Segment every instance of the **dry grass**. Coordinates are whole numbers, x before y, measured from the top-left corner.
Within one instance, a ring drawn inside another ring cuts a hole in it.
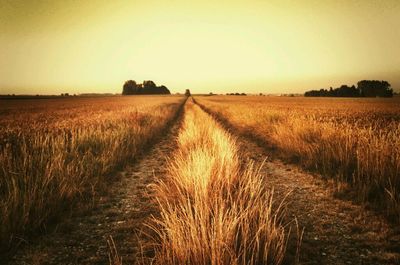
[[[168,178],[160,180],[155,186],[161,215],[149,224],[155,233],[152,246],[155,252],[155,259],[148,262],[154,264],[219,264],[280,264],[285,254],[287,237],[281,222],[279,205],[273,208],[272,192],[265,187],[265,179],[252,164],[245,165],[241,164],[235,139],[223,130],[212,118],[191,102],[186,104],[183,126],[178,137],[178,149],[175,153],[170,164]]]
[[[396,222],[400,221],[400,102],[398,98],[390,99],[337,99],[293,98],[265,97],[224,97],[200,97],[195,99],[210,110],[227,121],[242,133],[252,136],[275,148],[285,157],[301,163],[305,166],[317,170],[327,176],[332,177],[340,183],[348,183],[355,192],[358,200],[371,202],[381,209]]]
[[[160,134],[166,125],[173,117],[183,99],[182,97],[142,97],[84,98],[44,100],[1,101],[0,107],[0,244],[3,249],[29,232],[41,230],[49,223],[62,216],[63,211],[72,207],[78,201],[91,199],[99,187],[105,183],[106,175],[135,158],[151,139]]]

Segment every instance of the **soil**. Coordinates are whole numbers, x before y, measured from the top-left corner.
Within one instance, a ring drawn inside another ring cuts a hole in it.
[[[157,214],[157,205],[154,199],[153,192],[150,184],[154,183],[155,176],[159,177],[165,174],[168,156],[176,149],[176,137],[181,123],[180,118],[162,138],[160,142],[154,144],[151,150],[144,155],[138,162],[126,168],[124,172],[119,173],[119,180],[110,184],[109,191],[98,200],[95,207],[86,214],[70,218],[62,223],[56,232],[43,236],[23,247],[13,258],[10,263],[15,265],[64,264],[86,264],[90,265],[117,264],[122,259],[122,264],[134,264],[136,260],[140,258],[142,254],[140,241],[143,240],[142,230],[145,222],[153,214]],[[109,254],[112,261],[109,260]]]
[[[237,137],[244,160],[254,160],[256,164],[262,164],[261,173],[267,175],[266,185],[273,189],[275,201],[279,203],[284,199],[287,229],[292,231],[288,244],[288,256],[284,263],[295,264],[298,235],[303,231],[299,258],[300,264],[400,264],[400,228],[392,226],[380,215],[350,201],[340,199],[335,196],[335,188],[333,184],[324,180],[323,176],[306,172],[297,165],[287,164],[270,156],[268,150],[251,139],[242,136],[232,128],[228,130]],[[176,138],[180,124],[179,120],[166,135],[139,161],[122,172],[120,180],[110,185],[108,193],[100,199],[95,208],[87,214],[71,218],[64,222],[57,232],[41,237],[24,247],[13,259],[11,264],[110,264],[109,255],[114,258],[113,262],[118,263],[121,257],[123,264],[134,264],[140,256],[140,231],[143,227],[144,221],[157,211],[154,195],[150,186],[154,181],[155,176],[160,177],[165,176],[168,156],[176,147]],[[117,255],[115,255],[111,236],[116,247]]]
[[[262,166],[261,173],[267,175],[267,185],[273,190],[276,205],[284,200],[285,210],[285,221],[291,229],[291,236],[288,246],[287,264],[293,264],[295,259],[298,235],[303,231],[300,254],[300,264],[400,264],[400,229],[391,226],[383,217],[352,202],[339,199],[335,196],[335,188],[333,184],[323,180],[322,176],[311,174],[294,165],[286,164],[279,160],[269,158]],[[244,138],[238,138],[244,157],[260,165],[269,156],[266,151],[253,142]]]
[[[274,192],[275,203],[278,207],[282,201],[285,206],[285,221],[291,234],[288,244],[287,255],[284,264],[330,264],[334,265],[347,264],[400,264],[400,227],[389,223],[382,215],[367,209],[368,207],[338,197],[338,184],[316,173],[311,173],[292,163],[286,163],[279,159],[279,155],[273,147],[251,136],[246,132],[239,131],[227,120],[199,104],[202,109],[218,120],[223,127],[236,137],[241,150],[243,159],[251,160],[262,167],[260,172],[267,175],[266,185]],[[298,246],[301,254],[296,255]],[[301,245],[297,244],[301,238]]]

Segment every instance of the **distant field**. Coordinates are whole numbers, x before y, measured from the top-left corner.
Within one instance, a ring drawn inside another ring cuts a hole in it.
[[[339,190],[355,191],[353,197],[360,201],[372,203],[396,222],[400,222],[400,98],[386,99],[362,99],[266,97],[252,96],[243,97],[223,96],[196,97],[197,102],[244,134],[253,138],[275,150],[281,156],[293,162],[298,162],[308,168],[321,172],[325,177],[336,179]]]
[[[136,97],[122,97],[72,98],[48,99],[0,100],[0,246],[7,248],[10,242],[18,241],[28,232],[40,231],[49,221],[56,220],[65,209],[70,209],[77,201],[90,199],[104,183],[106,175],[136,158],[138,154],[153,138],[162,133],[167,123],[173,119],[184,98],[173,96],[138,96]]]
[[[74,97],[47,99],[0,100],[0,222],[1,258],[7,257],[12,264],[212,264],[219,265],[244,264],[397,264],[400,259],[398,227],[400,216],[400,99],[358,99],[247,96],[196,96],[187,98],[176,96],[115,96],[94,98]],[[364,205],[374,205],[373,210]]]

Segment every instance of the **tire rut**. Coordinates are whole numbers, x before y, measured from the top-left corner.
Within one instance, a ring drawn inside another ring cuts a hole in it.
[[[400,264],[400,229],[392,226],[380,215],[352,202],[334,198],[335,190],[333,185],[323,179],[321,175],[308,173],[294,164],[286,164],[280,160],[271,158],[268,150],[257,142],[241,134],[226,120],[219,117],[205,107],[200,104],[196,103],[207,113],[214,117],[227,130],[236,137],[244,160],[251,160],[262,166],[260,173],[268,175],[266,184],[274,190],[275,202],[279,204],[283,199],[285,203],[286,219],[292,232],[288,243],[287,258],[284,264],[294,264],[298,237],[295,231],[304,229],[300,251],[300,264],[330,264],[334,265],[345,264]],[[294,224],[293,219],[297,219],[298,225]]]
[[[109,264],[109,256],[110,250],[107,242],[111,236],[115,243],[118,254],[124,264],[133,264],[140,255],[139,237],[138,233],[143,227],[143,222],[152,215],[159,213],[153,192],[150,186],[154,181],[155,176],[159,177],[166,173],[167,159],[176,147],[176,138],[183,116],[181,112],[170,128],[158,143],[154,144],[152,148],[133,165],[126,167],[124,171],[119,173],[120,179],[112,183],[108,189],[107,194],[99,199],[94,208],[90,210],[88,214],[76,216],[62,223],[60,231],[44,236],[28,245],[11,260],[10,264],[16,265],[53,264],[88,264],[92,265]]]
[[[388,239],[393,232],[384,218],[349,201],[344,201],[333,196],[334,192],[333,187],[322,180],[320,176],[311,175],[296,166],[284,163],[278,160],[267,160],[263,166],[260,173],[268,175],[266,184],[273,189],[276,202],[285,201],[286,217],[288,221],[297,219],[299,228],[304,230],[300,253],[300,264],[397,264],[400,260],[400,254],[392,249],[393,244]],[[256,144],[246,139],[238,139],[245,158],[252,160],[259,164],[263,163],[268,154]],[[297,238],[294,234],[297,228],[293,222],[291,228],[292,233],[288,250],[288,257],[294,257]]]

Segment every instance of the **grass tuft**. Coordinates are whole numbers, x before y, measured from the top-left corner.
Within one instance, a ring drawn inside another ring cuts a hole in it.
[[[220,127],[212,118],[191,102],[186,103],[183,125],[178,137],[178,149],[175,153],[170,164],[168,178],[164,179],[159,179],[155,186],[160,212],[160,216],[153,219],[149,224],[153,232],[151,248],[155,251],[154,258],[142,263],[161,264],[251,264],[281,264],[285,255],[287,238],[281,218],[281,209],[273,209],[273,193],[265,186],[265,176],[261,175],[256,166],[251,163],[244,165],[240,163],[239,152],[235,139]]]

